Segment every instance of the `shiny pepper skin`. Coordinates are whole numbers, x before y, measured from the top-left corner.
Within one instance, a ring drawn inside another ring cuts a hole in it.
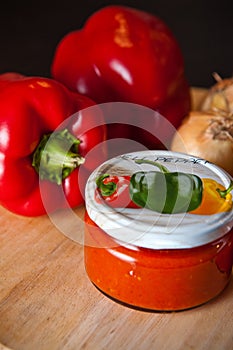
[[[105,140],[105,127],[102,114],[87,107],[96,107],[95,102],[85,96],[72,92],[60,83],[52,79],[40,77],[25,77],[17,73],[9,72],[0,76],[0,205],[16,214],[26,216],[37,216],[46,214],[62,208],[75,207],[85,202],[82,195],[86,179],[90,174],[105,158],[105,147],[98,148],[99,153],[90,155],[90,151]],[[50,141],[52,145],[50,153],[45,157],[40,157],[41,141],[53,134],[58,130],[54,142]],[[45,158],[43,164],[43,179],[38,172],[41,168],[40,160]],[[57,161],[58,155],[62,154],[62,162]],[[69,157],[63,158],[63,150],[65,155],[69,153]],[[65,162],[67,166],[61,171]],[[66,148],[61,149],[64,144]],[[60,130],[61,125],[64,130]],[[71,152],[67,152],[70,148]]]
[[[56,48],[51,67],[51,75],[70,89],[86,95],[98,103],[113,102],[127,102],[142,105],[157,111],[175,127],[179,126],[182,119],[190,111],[190,92],[185,73],[183,56],[178,43],[172,32],[164,22],[156,16],[134,8],[113,5],[104,7],[93,14],[88,18],[82,29],[74,30],[63,37]],[[156,120],[151,119],[150,123],[152,135],[147,131],[138,129],[132,126],[125,126],[124,131],[126,136],[143,144],[150,148],[163,148],[156,136],[161,135],[161,130],[157,130]],[[122,128],[117,125],[108,125],[108,138],[122,137]],[[131,115],[127,121],[133,124],[135,115]],[[167,131],[165,138],[170,139],[172,135]],[[141,114],[139,118],[144,118]]]
[[[100,203],[104,202],[113,208],[141,208],[131,200],[130,195],[129,189],[131,176],[128,175],[120,176],[104,174],[100,176],[96,181],[97,187],[96,196],[96,201]]]
[[[189,212],[193,214],[205,215],[209,215],[216,214],[221,212],[225,212],[231,210],[232,206],[232,197],[231,192],[227,193],[225,197],[221,197],[218,191],[218,188],[221,192],[226,190],[223,186],[212,179],[207,178],[203,178],[202,181],[204,190],[203,192],[203,196],[202,201],[199,207],[193,211]]]

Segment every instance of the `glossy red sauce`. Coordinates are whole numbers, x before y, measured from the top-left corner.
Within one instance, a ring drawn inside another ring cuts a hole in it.
[[[115,241],[94,223],[86,213],[85,222],[85,245],[84,249],[85,257],[85,267],[88,275],[93,284],[110,297],[129,306],[145,309],[161,311],[171,311],[187,309],[203,304],[217,296],[227,285],[231,277],[233,258],[233,230],[221,238],[213,242],[200,247],[188,249],[169,249],[159,250],[135,247],[130,248],[129,246],[117,245]]]

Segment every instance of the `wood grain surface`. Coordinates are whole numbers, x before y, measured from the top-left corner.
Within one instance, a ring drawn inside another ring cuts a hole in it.
[[[158,313],[139,311],[123,306],[111,300],[98,291],[88,279],[84,268],[82,243],[77,243],[66,237],[58,226],[47,216],[36,218],[26,218],[17,216],[0,207],[0,350],[77,350],[81,349],[90,350],[155,350],[229,350],[233,349],[233,285],[232,281],[221,295],[214,300],[200,307],[182,312],[170,313]],[[82,236],[83,228],[82,218],[84,211],[83,207],[74,211],[76,219],[72,223],[72,230]],[[195,107],[203,96],[203,91],[193,89]]]

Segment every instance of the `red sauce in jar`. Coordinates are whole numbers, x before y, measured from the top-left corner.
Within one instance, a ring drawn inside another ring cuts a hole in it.
[[[102,291],[116,300],[138,308],[165,311],[181,310],[194,307],[207,302],[221,293],[228,283],[230,279],[233,260],[233,230],[221,238],[203,246],[189,249],[169,249],[159,250],[135,247],[130,248],[118,244],[92,221],[86,213],[85,222],[85,267],[90,280]]]
[[[218,201],[219,193],[215,191],[216,184],[221,183],[220,190],[227,188],[232,179],[225,172],[204,160],[191,158],[191,156],[162,151],[145,151],[120,156],[106,162],[95,171],[89,178],[86,189],[85,239],[84,250],[85,267],[89,278],[94,285],[105,294],[115,300],[131,307],[147,310],[162,311],[175,311],[189,309],[203,304],[213,299],[225,289],[232,275],[233,255],[233,231],[232,191],[224,201],[219,195],[219,206]],[[201,176],[202,182],[210,186],[205,186],[206,193],[202,198],[197,211],[179,213],[163,213],[145,208],[114,208],[105,203],[97,201],[95,194],[99,176],[107,172],[113,175],[120,174],[129,175],[137,171],[135,163],[139,159],[148,160],[147,167],[138,169],[148,172],[150,161],[156,159],[163,165],[169,166],[169,170],[190,173],[190,168],[194,174]],[[214,206],[214,211],[209,211]]]

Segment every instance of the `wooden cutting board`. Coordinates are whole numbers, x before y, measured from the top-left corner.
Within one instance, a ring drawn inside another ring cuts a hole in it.
[[[208,350],[233,350],[233,281],[220,296],[213,301],[203,306],[187,311],[172,313],[157,313],[138,311],[125,307],[114,302],[103,295],[94,287],[88,279],[84,269],[82,244],[76,243],[65,236],[49,217],[29,218],[20,217],[0,208],[0,344],[0,350],[77,350],[81,349],[90,350],[148,350],[156,349],[161,350]],[[82,217],[84,212],[83,206],[75,211],[76,219],[71,226],[71,231],[75,234],[82,235],[83,229]],[[193,89],[192,93],[195,108],[207,91],[200,89]]]

